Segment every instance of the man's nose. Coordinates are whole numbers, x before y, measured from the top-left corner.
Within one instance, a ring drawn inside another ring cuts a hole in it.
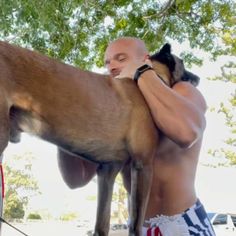
[[[114,76],[118,75],[120,72],[120,68],[119,63],[114,60],[111,60],[108,66],[107,67],[108,70],[111,75]]]
[[[114,60],[110,60],[110,62],[107,69],[111,72],[113,70],[117,69],[118,67],[118,63]]]

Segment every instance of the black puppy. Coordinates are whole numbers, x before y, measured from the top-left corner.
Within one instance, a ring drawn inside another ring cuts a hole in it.
[[[171,45],[167,43],[160,49],[160,51],[151,56],[150,57],[151,62],[152,61],[154,69],[158,71],[158,68],[165,66],[168,68],[170,74],[169,79],[170,77],[170,81],[164,81],[167,83],[172,87],[174,84],[180,81],[188,81],[195,86],[199,85],[200,78],[194,74],[185,69],[185,67],[183,63],[183,60],[173,54],[171,54]],[[166,70],[165,73],[167,73]]]

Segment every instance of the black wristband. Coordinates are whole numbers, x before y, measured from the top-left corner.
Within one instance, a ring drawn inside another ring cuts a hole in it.
[[[135,73],[134,78],[134,80],[137,84],[137,82],[139,78],[145,71],[149,70],[153,70],[153,69],[150,65],[146,64],[144,64],[144,65],[138,68]]]

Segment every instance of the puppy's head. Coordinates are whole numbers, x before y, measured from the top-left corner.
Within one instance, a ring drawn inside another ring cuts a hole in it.
[[[180,81],[188,81],[196,87],[199,83],[200,78],[194,74],[186,70],[183,63],[182,59],[181,59],[173,54],[171,54],[171,45],[167,43],[156,53],[155,54],[150,56],[150,59],[152,62],[154,70],[164,79],[167,84],[171,87],[176,83]]]

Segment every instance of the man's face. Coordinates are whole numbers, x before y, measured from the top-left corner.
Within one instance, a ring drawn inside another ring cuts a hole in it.
[[[123,69],[131,63],[132,63],[138,60],[143,60],[139,54],[138,56],[138,50],[136,44],[127,40],[119,40],[110,44],[107,48],[105,54],[105,66],[112,77],[114,77],[120,74],[122,70]]]

